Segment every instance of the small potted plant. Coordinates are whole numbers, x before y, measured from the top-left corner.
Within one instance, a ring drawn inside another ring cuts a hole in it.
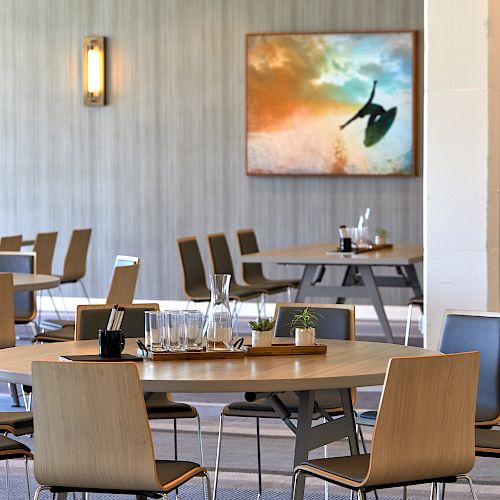
[[[263,318],[258,318],[254,321],[250,321],[249,324],[252,330],[252,347],[268,347],[272,345],[272,341],[273,331],[276,321],[274,319],[265,317]]]
[[[304,309],[297,311],[292,320],[291,324],[291,333],[294,333],[295,337],[295,346],[308,346],[315,345],[316,335],[315,329],[319,316],[319,315],[306,306]]]
[[[377,245],[386,245],[389,234],[388,230],[382,227],[378,227],[375,231],[375,235],[374,244]]]

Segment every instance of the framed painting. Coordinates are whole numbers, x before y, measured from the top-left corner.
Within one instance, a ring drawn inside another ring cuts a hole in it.
[[[332,175],[355,176],[410,176],[415,174],[416,100],[415,95],[416,67],[416,31],[399,31],[394,32],[316,33],[288,33],[248,34],[246,42],[246,174],[251,175]]]

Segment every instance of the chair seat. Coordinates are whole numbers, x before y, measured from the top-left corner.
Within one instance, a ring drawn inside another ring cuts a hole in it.
[[[158,478],[164,489],[164,491],[169,491],[179,486],[193,477],[203,474],[205,469],[195,462],[183,461],[157,460],[156,463]]]
[[[424,302],[423,295],[419,295],[412,298],[408,301],[408,305],[412,304],[415,305],[423,306]]]
[[[261,294],[264,293],[264,290],[257,290],[253,288],[240,286],[235,286],[230,288],[229,294],[230,300],[248,300],[260,297]]]
[[[493,456],[500,457],[500,430],[476,428],[475,433],[475,439],[476,455],[489,456]]]
[[[60,328],[56,330],[51,330],[38,334],[33,337],[33,342],[56,342],[73,341],[75,333],[74,325],[69,327]]]
[[[364,481],[368,473],[370,458],[370,454],[363,454],[359,455],[329,458],[315,459],[303,462],[298,468],[306,470],[310,473],[319,477],[327,478],[334,483],[344,484],[344,480],[360,484]]]
[[[356,418],[356,424],[361,425],[372,427],[375,426],[376,419],[378,414],[377,410],[370,410],[360,413]]]
[[[146,399],[146,407],[149,420],[183,418],[194,418],[198,416],[196,408],[187,404],[165,400],[151,399]]]
[[[0,412],[0,431],[8,432],[16,436],[19,436],[32,433],[33,431],[33,416],[31,412]]]
[[[288,288],[297,288],[300,284],[300,279],[293,279],[289,280],[283,279],[269,279],[265,278],[260,280],[255,280],[250,281],[250,277],[248,283],[253,286],[259,287],[266,286],[264,287]]]
[[[259,399],[253,402],[241,401],[231,403],[223,408],[223,415],[228,416],[270,418],[280,418],[267,399]],[[317,391],[317,398],[319,405],[327,411],[330,415],[343,414],[340,395],[337,391],[325,390]],[[298,413],[298,398],[296,394],[292,392],[286,392],[278,395],[281,400],[287,409],[292,415],[292,417],[296,417]],[[317,419],[322,415],[318,413],[314,413],[312,418]]]
[[[289,287],[287,284],[278,282],[276,283],[269,281],[260,281],[255,283],[249,283],[250,286],[264,290],[267,294],[286,292]]]
[[[51,320],[50,318],[42,321],[41,326],[42,328],[49,329],[57,329],[67,327],[74,327],[75,323],[75,321],[52,318]]]
[[[30,448],[23,444],[17,441],[2,435],[0,435],[0,457],[5,458],[16,458],[27,457],[31,458],[32,456]]]

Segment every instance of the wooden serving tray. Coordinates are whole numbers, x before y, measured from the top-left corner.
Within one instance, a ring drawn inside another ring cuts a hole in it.
[[[279,344],[275,344],[269,347],[259,347],[243,346],[242,348],[245,352],[247,356],[272,356],[295,355],[325,354],[327,351],[327,346],[322,344],[316,344],[312,346],[297,346],[291,343],[287,344],[281,343]]]
[[[61,355],[59,359],[62,361],[95,362],[128,362],[132,361],[137,362],[142,362],[144,358],[127,354],[122,354],[120,358],[109,358],[101,357],[98,355]]]
[[[166,361],[189,360],[199,360],[222,359],[232,359],[243,358],[245,354],[244,350],[226,351],[208,351],[205,350],[201,351],[185,351],[163,352],[148,352],[147,358],[156,361]],[[143,352],[138,348],[137,353],[138,356],[145,357]]]

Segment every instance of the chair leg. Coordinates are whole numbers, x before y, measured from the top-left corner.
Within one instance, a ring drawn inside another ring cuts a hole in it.
[[[9,468],[9,461],[7,460],[5,460],[6,472],[6,482],[7,500],[11,499],[10,498],[10,487]]]
[[[13,406],[18,407],[20,406],[19,401],[19,397],[16,384],[10,383],[8,383],[8,386],[11,397],[13,402]]]
[[[35,490],[34,500],[38,500],[40,493],[45,490],[49,490],[51,488],[48,486],[40,486]]]
[[[200,465],[204,467],[204,461],[203,444],[202,439],[201,422],[199,414],[198,413],[197,417],[198,433],[199,446],[200,454]],[[203,490],[204,498],[205,500],[209,500],[210,498],[210,492],[207,497],[206,485],[205,487],[205,481],[203,481]]]
[[[366,495],[362,490],[358,490],[357,492],[358,500],[366,500]]]
[[[28,458],[25,458],[25,469],[26,475],[27,487],[28,499],[31,500],[31,499],[30,480],[29,475]]]
[[[219,429],[217,446],[216,459],[214,475],[213,498],[213,500],[216,500],[217,493],[218,479],[219,469],[220,465],[221,443],[222,442],[223,426],[224,414],[221,412],[220,416]]]
[[[300,476],[300,475],[304,472],[300,470],[296,470],[294,473],[294,474],[291,499],[293,500],[297,500],[296,497],[296,493],[298,481]]]
[[[173,421],[174,427],[174,458],[176,462],[178,459],[178,451],[177,432],[177,419],[174,418],[174,423]],[[176,500],[178,500],[179,497],[178,492],[178,488],[175,489]]]
[[[404,345],[407,346],[409,345],[409,337],[411,320],[412,316],[413,304],[410,303],[408,306],[407,317],[406,325],[405,330],[405,340]]]
[[[403,486],[403,494],[402,498],[403,500],[407,500],[408,497],[407,492],[407,486]]]
[[[207,494],[207,498],[211,499],[211,489],[210,478],[208,472],[204,472],[204,477],[205,481],[204,484],[206,483]]]
[[[256,417],[256,428],[257,450],[258,473],[258,491],[257,500],[260,500],[262,493],[262,474],[261,459],[260,436],[260,419]]]
[[[31,411],[32,397],[32,393],[27,394],[25,390],[24,386],[22,386],[22,393],[25,409],[27,411]]]
[[[325,500],[328,500],[329,494],[329,483],[326,481],[324,481],[324,494]],[[326,443],[323,447],[324,457],[325,459],[328,458],[328,447]],[[327,423],[327,419],[325,417],[322,422]]]
[[[88,302],[88,304],[91,304],[90,298],[87,292],[86,288],[82,279],[80,279],[79,282],[81,286],[85,296]]]
[[[437,488],[437,484],[433,482],[431,486],[430,499],[430,500],[434,500],[436,498]]]
[[[465,479],[467,482],[469,486],[471,493],[472,496],[474,500],[478,500],[474,485],[470,477],[466,475],[462,475],[458,477]]]
[[[48,288],[48,293],[53,305],[54,310],[58,320],[62,319],[61,318],[61,316],[58,309],[57,309],[53,295],[51,290],[49,289]]]
[[[362,430],[361,426],[359,425],[355,426],[357,427],[358,433],[362,447],[363,450],[365,454],[367,453],[367,449],[366,444]]]
[[[67,320],[70,320],[70,318],[66,304],[64,295],[62,291],[62,289],[60,285],[58,285],[58,289],[60,294],[63,305],[63,309],[64,309]]]

